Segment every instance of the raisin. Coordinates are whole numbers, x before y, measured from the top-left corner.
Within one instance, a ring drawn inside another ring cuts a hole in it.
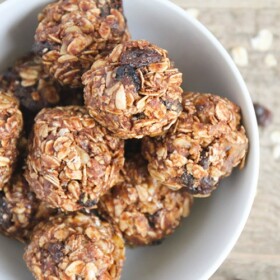
[[[109,5],[107,2],[106,4],[102,6],[101,11],[101,17],[106,17],[110,14],[110,10],[111,10]]]
[[[206,194],[210,193],[215,187],[215,185],[214,180],[210,177],[203,177],[200,182],[199,189],[200,189],[199,193]]]
[[[4,229],[8,229],[12,224],[12,214],[9,209],[8,204],[5,197],[3,192],[0,192],[0,227]]]
[[[102,17],[106,17],[111,14],[111,9],[116,9],[122,11],[122,0],[108,0],[108,2],[103,5],[103,4],[98,1],[98,4],[101,5],[101,15]]]
[[[152,49],[147,48],[143,49],[133,48],[128,50],[123,53],[120,60],[121,64],[126,64],[132,66],[130,67],[139,68],[144,67],[149,65],[153,63],[157,63],[161,61],[162,57],[158,52]]]
[[[82,193],[80,196],[79,200],[78,201],[79,204],[84,207],[89,208],[90,208],[96,205],[97,203],[97,201],[96,200],[92,200],[88,198],[86,193]]]
[[[200,158],[199,165],[203,167],[204,170],[205,168],[205,170],[209,168],[209,158],[207,154],[207,151],[206,150],[202,150],[202,152],[200,154]]]
[[[157,216],[156,214],[150,215],[152,214],[146,214],[146,216],[149,226],[153,229],[157,228],[156,227],[156,222]]]
[[[54,44],[47,42],[35,42],[32,47],[32,52],[39,55],[42,55],[47,52],[51,50],[57,49],[56,48],[55,44]]]
[[[136,113],[138,114],[134,114],[132,117],[132,120],[135,121],[140,120],[145,118],[145,114],[143,113]]]
[[[177,100],[172,102],[168,100],[161,100],[162,104],[163,103],[167,110],[172,111],[174,111],[178,113],[182,112],[183,108],[181,103]]]
[[[64,254],[62,251],[64,249],[64,245],[65,244],[57,242],[59,243],[53,243],[49,244],[49,245],[47,249],[51,257],[54,262],[54,263],[58,264],[61,260],[63,258]]]
[[[137,73],[136,72],[135,68],[134,68],[129,65],[123,65],[119,67],[118,66],[116,73],[116,80],[121,81],[124,85],[126,84],[130,84],[131,82],[134,84],[136,91],[139,91],[141,88],[141,81]]]
[[[5,81],[10,83],[16,81],[19,77],[15,70],[11,67],[7,69],[3,74],[3,78]]]
[[[272,115],[271,111],[262,105],[257,103],[254,103],[254,107],[257,120],[259,126],[265,127],[269,125],[272,121]]]
[[[182,182],[183,186],[184,187],[185,187],[190,190],[194,189],[193,188],[194,182],[194,177],[190,174],[189,174],[185,171],[181,177]]]
[[[123,6],[122,4],[122,0],[113,0],[109,1],[111,2],[111,7],[114,9],[121,10]]]

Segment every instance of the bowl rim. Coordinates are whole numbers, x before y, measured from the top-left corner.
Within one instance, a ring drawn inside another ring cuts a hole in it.
[[[259,131],[252,100],[249,91],[243,78],[238,68],[227,51],[214,35],[211,31],[210,31],[198,20],[189,14],[182,8],[169,0],[152,0],[166,6],[183,17],[203,34],[215,47],[225,61],[240,87],[247,104],[249,105],[248,110],[250,117],[250,123],[252,131],[252,135],[251,140],[254,139],[254,141],[250,141],[250,152],[254,152],[255,158],[251,173],[253,176],[251,186],[247,189],[251,191],[246,204],[245,204],[239,222],[236,226],[235,230],[232,234],[230,242],[225,246],[223,250],[219,252],[219,255],[213,265],[209,267],[207,271],[204,272],[202,279],[209,279],[217,270],[222,264],[230,253],[238,240],[245,226],[250,214],[256,194],[259,176],[260,156]]]
[[[185,10],[169,0],[151,0],[167,7],[186,19],[191,24],[201,32],[215,47],[225,61],[232,73],[235,77],[241,89],[241,91],[248,105],[249,105],[248,110],[250,117],[250,122],[252,133],[254,140],[250,142],[250,148],[251,152],[254,151],[255,157],[254,164],[251,172],[254,177],[251,184],[248,188],[248,192],[250,189],[250,195],[244,208],[239,222],[236,226],[235,230],[232,234],[230,241],[218,255],[219,255],[213,265],[208,268],[204,273],[202,279],[209,279],[221,265],[232,250],[245,226],[249,216],[254,200],[257,188],[259,174],[260,156],[259,135],[257,121],[256,119],[252,101],[250,94],[241,74],[227,51],[218,40],[203,24],[193,17],[188,14]],[[0,4],[0,8],[3,9],[11,10],[15,4],[18,4],[18,0],[6,0]]]

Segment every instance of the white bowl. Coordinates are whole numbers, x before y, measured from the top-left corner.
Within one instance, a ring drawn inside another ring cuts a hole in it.
[[[125,9],[129,26],[134,38],[149,40],[168,50],[177,67],[184,73],[184,89],[215,93],[227,97],[238,104],[242,109],[244,123],[250,140],[250,148],[245,169],[241,171],[235,171],[231,177],[223,181],[218,191],[214,192],[211,198],[196,200],[191,214],[176,233],[159,246],[127,250],[127,260],[122,280],[165,280],[208,279],[222,263],[236,242],[244,226],[249,214],[255,194],[258,176],[259,162],[259,154],[258,131],[253,108],[249,93],[241,76],[234,64],[225,50],[209,31],[198,22],[187,15],[183,10],[166,0],[125,0]],[[1,20],[0,31],[0,71],[5,69],[9,65],[18,57],[30,49],[36,24],[36,14],[40,8],[50,1],[44,0],[30,0],[26,1],[10,0],[0,5],[0,16]],[[7,280],[19,279],[24,280],[31,279],[31,275],[27,270],[22,260],[23,249],[17,242],[1,237],[0,242],[0,278]]]

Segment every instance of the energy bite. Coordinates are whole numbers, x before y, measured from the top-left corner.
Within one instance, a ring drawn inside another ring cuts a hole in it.
[[[172,64],[168,56],[167,51],[156,46],[146,41],[129,41],[116,47],[109,56],[94,63],[89,71],[84,74],[82,78],[85,87],[84,91],[85,103],[90,113],[101,125],[105,126],[117,136],[124,139],[133,138],[141,138],[144,136],[156,136],[165,133],[177,119],[182,110],[181,100],[182,96],[182,90],[180,86],[182,82],[182,74]]]
[[[85,108],[77,106],[70,106],[66,107],[59,107],[51,109],[43,109],[36,117],[32,135],[29,145],[29,154],[27,158],[27,168],[25,174],[27,180],[39,199],[47,202],[51,206],[55,208],[60,208],[64,211],[75,211],[84,208],[90,209],[95,207],[100,197],[114,185],[119,179],[119,171],[122,167],[124,162],[124,142],[113,136],[103,127],[96,123],[94,119],[89,116]]]
[[[117,44],[126,41],[130,38],[122,8],[122,1],[108,0],[98,1],[100,0],[60,0],[46,6],[38,16],[39,24],[36,31],[35,42],[33,50],[43,58],[43,62],[49,73],[63,85],[68,85],[72,87],[81,87],[81,75],[90,68],[97,57],[108,54]]]
[[[98,209],[103,216],[118,227],[121,231],[127,243],[132,246],[143,245],[156,244],[168,235],[172,234],[179,225],[182,218],[188,216],[192,202],[192,197],[185,189],[175,192],[164,186],[149,175],[147,168],[147,163],[140,154],[126,160],[122,173],[123,177],[123,182],[117,185],[109,191],[106,195],[101,198]]]
[[[143,155],[149,162],[148,169],[151,176],[158,180],[171,189],[176,190],[183,188],[196,197],[208,197],[217,186],[221,178],[228,176],[231,174],[233,168],[239,165],[241,169],[244,165],[248,146],[248,141],[245,130],[241,123],[241,113],[239,107],[227,99],[211,94],[203,94],[190,92],[183,94],[183,112],[174,126],[165,136],[154,138],[146,138],[143,140],[142,151]]]
[[[74,214],[62,215],[52,218],[49,222],[39,224],[35,230],[32,239],[25,252],[24,258],[29,268],[37,280],[42,280],[46,279],[55,280],[82,279],[89,280],[94,279],[115,280],[119,280],[124,262],[125,254],[124,242],[120,233],[117,229],[93,215],[89,216],[81,213],[72,213]]]
[[[51,215],[56,212],[47,208],[46,204],[42,203],[36,199],[35,195],[30,189],[27,182],[22,175],[18,173],[12,178],[10,182],[5,185],[2,191],[0,191],[0,232],[9,237],[18,239],[23,242],[28,241],[35,225],[41,221],[41,220],[46,219]]]
[[[35,114],[45,107],[52,107],[56,105],[60,102],[61,97],[60,95],[62,90],[60,85],[52,79],[51,79],[49,75],[44,72],[42,61],[38,56],[31,54],[16,61],[15,65],[4,72],[1,78],[0,84],[5,90],[9,91],[19,100],[21,108],[26,114]]]
[[[19,109],[19,103],[15,98],[10,96],[10,93],[3,92],[0,88],[0,191],[11,177],[17,158],[18,154],[17,145],[22,131],[23,123],[22,115]]]

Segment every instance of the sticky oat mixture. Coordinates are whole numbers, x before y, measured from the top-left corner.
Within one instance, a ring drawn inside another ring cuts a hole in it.
[[[180,225],[181,220],[189,215],[192,204],[192,196],[184,189],[177,191],[173,191],[159,183],[149,175],[147,168],[147,162],[142,158],[140,154],[136,154],[126,160],[125,165],[122,171],[123,182],[118,184],[102,197],[98,207],[101,214],[121,230],[127,243],[132,246],[156,244],[169,235],[173,233],[176,228]]]
[[[11,96],[10,92],[5,92],[0,89],[0,191],[7,182],[8,182],[11,176],[15,166],[17,160],[18,152],[17,146],[22,132],[23,124],[22,114],[19,108],[19,104],[18,100]]]
[[[35,230],[32,239],[25,252],[24,258],[28,266],[37,280],[55,280],[84,279],[88,280],[92,279],[107,280],[119,280],[123,265],[125,251],[124,242],[120,233],[116,228],[109,224],[101,221],[98,217],[91,215],[87,215],[80,213],[72,213],[74,214],[62,215],[53,218],[47,223],[41,223]]]
[[[243,167],[248,147],[248,141],[244,128],[241,124],[241,119],[240,108],[232,102],[227,99],[211,94],[204,94],[189,92],[183,94],[183,111],[174,127],[170,129],[166,135],[156,138],[145,138],[143,142],[142,151],[143,155],[149,162],[148,169],[150,174],[166,186],[174,190],[185,188],[193,195],[202,197],[209,196],[216,187],[222,178],[230,175],[234,167],[238,166]]]
[[[49,73],[63,85],[68,85],[72,87],[77,87],[81,86],[81,76],[85,71],[89,69],[98,56],[102,56],[107,54],[118,44],[122,42],[127,41],[130,37],[122,10],[122,1],[108,0],[102,0],[98,1],[92,0],[60,0],[46,6],[38,16],[39,25],[38,25],[35,36],[35,42],[33,50],[42,57],[45,66]]]
[[[119,171],[122,167],[124,162],[124,142],[110,134],[105,128],[100,126],[93,118],[89,116],[85,108],[77,106],[68,106],[42,110],[36,117],[32,135],[29,145],[29,154],[27,160],[27,168],[25,176],[32,189],[36,194],[38,198],[49,203],[51,207],[60,208],[65,211],[75,211],[84,208],[90,209],[95,207],[100,197],[108,191],[119,179]]]
[[[182,82],[182,75],[178,69],[174,68],[168,56],[167,51],[152,44],[146,41],[130,41],[116,47],[109,56],[94,63],[89,71],[84,74],[82,78],[85,86],[85,103],[90,113],[101,125],[105,126],[117,136],[124,139],[133,138],[141,138],[146,135],[151,136],[155,136],[165,133],[177,119],[182,110],[181,101],[182,90],[180,86]]]
[[[34,227],[42,220],[47,220],[50,216],[55,214],[57,212],[55,210],[48,208],[46,204],[38,200],[35,195],[30,189],[28,184],[21,173],[19,172],[14,174],[12,179],[4,187],[0,193],[0,232],[9,237],[17,239],[23,242],[29,241]]]

